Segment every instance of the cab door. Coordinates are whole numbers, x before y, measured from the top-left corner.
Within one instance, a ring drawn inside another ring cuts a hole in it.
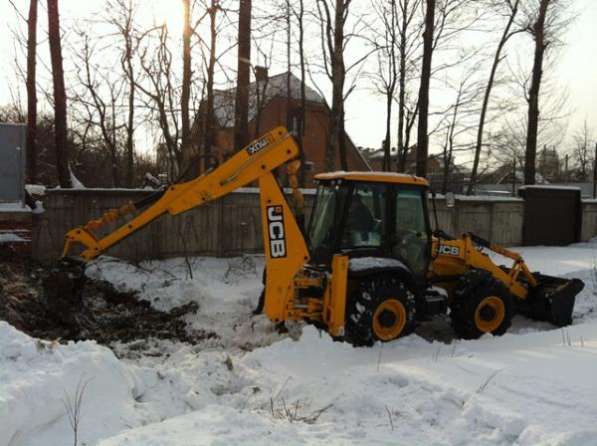
[[[424,281],[429,266],[431,250],[430,242],[431,236],[427,208],[426,190],[422,188],[402,185],[396,185],[393,191],[392,222],[389,228],[391,232],[390,238],[392,255],[402,261],[410,268],[418,282]]]

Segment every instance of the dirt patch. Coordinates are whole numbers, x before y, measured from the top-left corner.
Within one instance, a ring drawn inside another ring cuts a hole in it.
[[[82,266],[74,264],[59,264],[48,267],[26,258],[4,257],[0,256],[0,319],[5,320],[20,330],[32,336],[46,339],[79,340],[93,339],[100,343],[109,345],[115,342],[131,342],[136,340],[152,338],[169,339],[193,343],[218,336],[214,333],[201,330],[189,331],[183,318],[186,314],[198,312],[198,304],[190,303],[165,312],[153,309],[148,302],[138,299],[135,293],[126,293],[118,291],[108,282],[90,280],[84,277]]]

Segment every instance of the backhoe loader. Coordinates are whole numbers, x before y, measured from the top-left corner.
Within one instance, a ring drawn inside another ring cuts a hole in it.
[[[154,196],[135,204],[129,203],[67,233],[63,256],[70,254],[75,245],[82,245],[81,259],[88,262],[163,214],[176,215],[217,199],[243,186],[258,182],[265,256],[263,311],[276,324],[291,320],[307,321],[327,331],[332,337],[357,345],[370,345],[377,341],[390,341],[412,331],[417,323],[439,315],[449,314],[455,332],[463,338],[476,338],[485,333],[500,335],[507,331],[516,312],[560,326],[570,324],[575,297],[585,285],[578,279],[561,279],[530,272],[521,255],[471,234],[453,238],[439,230],[431,231],[428,207],[429,182],[416,176],[383,172],[336,172],[316,175],[318,188],[308,227],[303,231],[295,218],[302,213],[303,198],[297,185],[299,148],[285,128],[279,127],[258,138],[219,166],[190,181],[172,184]],[[294,197],[294,213],[277,181],[273,171],[283,165],[288,166],[288,181]],[[97,230],[133,211],[138,214],[102,238],[96,235]],[[492,251],[511,260],[511,267],[497,266],[486,251]]]

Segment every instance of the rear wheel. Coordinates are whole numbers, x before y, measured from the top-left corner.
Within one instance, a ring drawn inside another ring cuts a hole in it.
[[[455,295],[450,314],[453,327],[458,336],[467,339],[475,339],[486,333],[490,333],[494,335],[503,335],[510,326],[513,314],[513,304],[512,297],[503,284],[485,271],[474,270],[464,275],[455,291]]]
[[[357,287],[347,299],[346,319],[344,340],[356,346],[364,346],[371,345],[377,340],[387,342],[409,333],[412,329],[414,320],[414,296],[406,287],[404,283],[398,279],[386,276],[377,276],[360,280]]]

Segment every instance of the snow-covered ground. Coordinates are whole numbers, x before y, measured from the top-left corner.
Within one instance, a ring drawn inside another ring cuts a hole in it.
[[[335,342],[312,327],[295,328],[294,338],[278,334],[263,316],[250,316],[261,288],[261,257],[229,260],[198,258],[187,264],[181,259],[144,263],[137,267],[109,258],[102,258],[87,269],[91,277],[109,280],[120,288],[137,290],[157,308],[166,309],[191,301],[199,303],[198,315],[187,316],[189,328],[216,332],[219,337],[194,345],[150,339],[140,354],[137,343],[113,347],[120,359],[109,349],[91,342],[61,344],[35,340],[0,321],[0,446],[73,445],[73,434],[66,408],[82,391],[78,444],[105,446],[141,446],[257,444],[559,445],[597,445],[597,279],[595,272],[597,242],[561,248],[519,248],[533,270],[584,279],[586,287],[578,297],[574,325],[561,330],[517,316],[511,332],[500,338],[488,336],[476,341],[431,342],[416,334],[390,343],[361,349]]]

